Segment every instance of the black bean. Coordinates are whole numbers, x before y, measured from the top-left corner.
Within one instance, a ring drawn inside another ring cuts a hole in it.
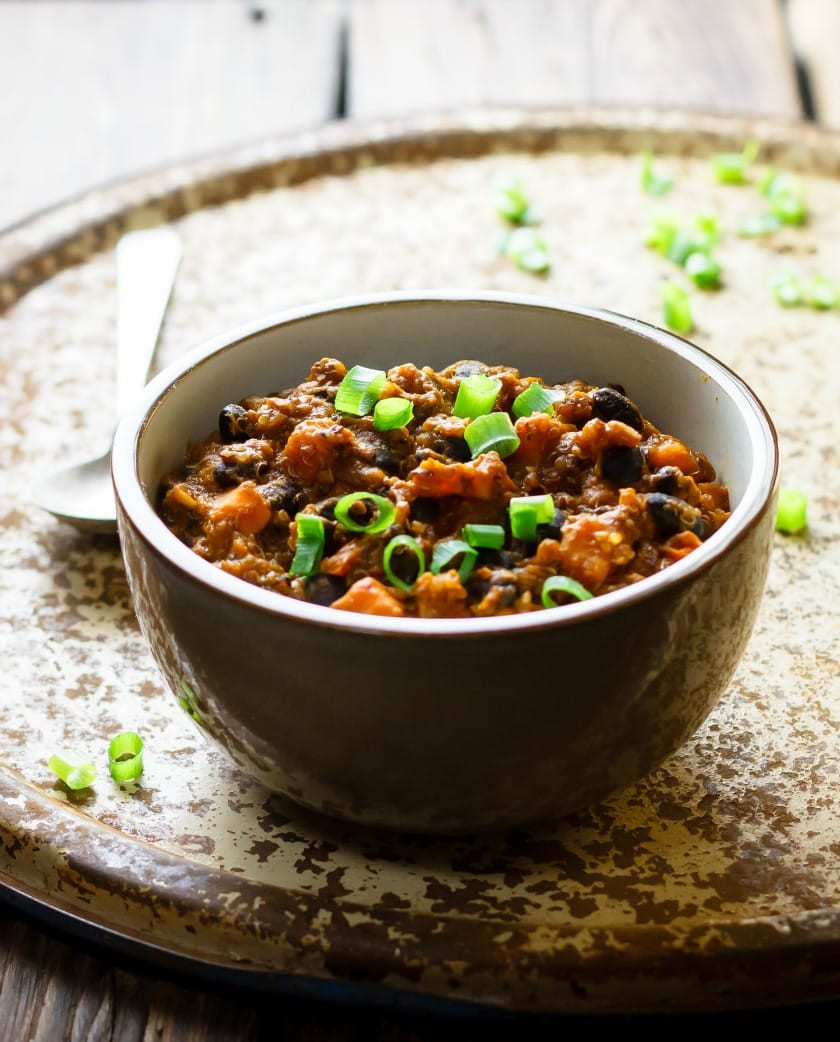
[[[611,445],[605,448],[601,455],[601,475],[608,481],[622,485],[630,485],[640,480],[644,470],[644,461],[640,449],[636,446]]]
[[[420,497],[414,500],[411,509],[411,515],[412,519],[425,524],[431,523],[437,518],[440,508],[440,504],[439,500],[428,497]]]
[[[560,537],[566,521],[566,515],[561,509],[555,509],[554,516],[551,522],[537,526],[537,530],[538,538],[549,538],[556,539]]]
[[[236,465],[232,465],[224,462],[221,462],[215,466],[213,473],[214,478],[218,486],[223,489],[232,487],[239,483],[240,479]]]
[[[513,555],[502,549],[480,548],[477,562],[478,566],[484,566],[492,568],[499,568],[508,570],[512,568],[515,562]]]
[[[472,458],[470,449],[466,441],[463,437],[452,437],[448,436],[443,439],[442,453],[446,456],[458,462],[467,462]]]
[[[661,536],[666,537],[682,531],[694,531],[698,524],[702,522],[701,512],[679,498],[656,492],[648,494],[645,498],[647,508],[656,522],[657,529]]]
[[[622,422],[638,431],[642,431],[643,423],[641,413],[634,403],[623,394],[613,388],[603,387],[590,392],[590,397],[596,416],[605,421],[614,420]]]
[[[392,450],[387,444],[379,444],[374,452],[374,461],[375,465],[387,473],[392,475],[400,473],[401,464],[401,460]]]
[[[656,492],[663,493],[667,495],[675,495],[678,490],[681,473],[678,468],[671,466],[665,466],[658,469],[651,477],[650,482],[652,487]]]
[[[247,439],[250,435],[247,429],[247,411],[241,406],[237,404],[229,404],[220,411],[218,423],[222,443],[229,443]]]
[[[272,510],[284,510],[292,517],[305,503],[305,498],[299,486],[290,478],[286,476],[280,476],[260,486],[260,493]]]
[[[323,573],[319,573],[308,578],[305,584],[305,591],[307,599],[313,603],[325,606],[329,606],[346,592],[346,581],[341,577]]]
[[[479,576],[475,571],[468,576],[465,586],[470,597],[480,600],[486,596],[490,589],[490,578]]]

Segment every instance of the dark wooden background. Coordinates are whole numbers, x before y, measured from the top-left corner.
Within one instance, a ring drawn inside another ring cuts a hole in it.
[[[0,0],[0,228],[99,183],[336,117],[358,119],[486,103],[647,104],[840,123],[840,0],[443,0]],[[290,999],[222,988],[138,963],[62,934],[4,901],[0,890],[0,1041],[165,1042],[270,1038],[299,1042],[408,1042],[579,1037],[630,1026],[626,1018],[521,1018],[475,1022]],[[714,1017],[642,1018],[633,1022],[638,1029],[751,1031],[772,1026],[806,1032],[823,1021],[836,1025],[840,1002]]]

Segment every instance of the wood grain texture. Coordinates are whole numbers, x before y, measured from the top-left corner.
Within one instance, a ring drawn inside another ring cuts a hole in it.
[[[791,37],[794,50],[807,76],[816,120],[835,127],[840,126],[840,64],[837,59],[838,46],[840,46],[840,4],[835,0],[788,0],[787,7]]]
[[[199,3],[170,0],[166,3],[123,0],[119,3],[9,0],[0,4],[0,227],[95,184],[323,120],[333,116],[338,89],[340,6],[339,0],[271,0],[256,6],[240,2]]]
[[[590,0],[529,0],[515,3],[504,0],[365,0],[350,6],[349,109],[354,116],[370,116],[477,103],[554,103],[596,102],[655,105],[798,117],[801,109],[780,0]]]

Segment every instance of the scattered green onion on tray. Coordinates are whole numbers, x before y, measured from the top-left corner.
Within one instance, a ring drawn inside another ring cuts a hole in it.
[[[48,760],[48,765],[51,771],[70,789],[76,791],[89,787],[95,781],[97,772],[94,764],[86,760],[70,749],[62,749],[50,756]]]
[[[126,731],[114,736],[109,745],[109,768],[111,776],[114,780],[120,782],[131,781],[139,777],[143,770],[143,740],[134,732]]]

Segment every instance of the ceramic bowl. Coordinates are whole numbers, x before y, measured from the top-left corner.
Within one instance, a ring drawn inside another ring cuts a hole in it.
[[[533,298],[486,293],[385,294],[298,309],[208,342],[154,380],[123,421],[114,442],[113,470],[122,546],[137,617],[168,686],[209,738],[249,774],[308,808],[361,823],[422,832],[459,832],[502,828],[567,815],[634,781],[666,759],[694,732],[719,700],[748,640],[762,596],[773,534],[778,452],[772,424],[760,402],[739,378],[707,353],[668,332],[616,314]],[[159,480],[181,463],[186,445],[214,430],[221,406],[251,394],[274,392],[304,380],[312,362],[326,355],[383,369],[407,360],[440,368],[463,357],[508,364],[553,383],[578,378],[593,384],[622,383],[647,418],[707,454],[731,491],[733,515],[701,548],[659,573],[630,587],[558,610],[463,620],[373,617],[305,603],[248,584],[199,558],[170,532],[154,512]]]

